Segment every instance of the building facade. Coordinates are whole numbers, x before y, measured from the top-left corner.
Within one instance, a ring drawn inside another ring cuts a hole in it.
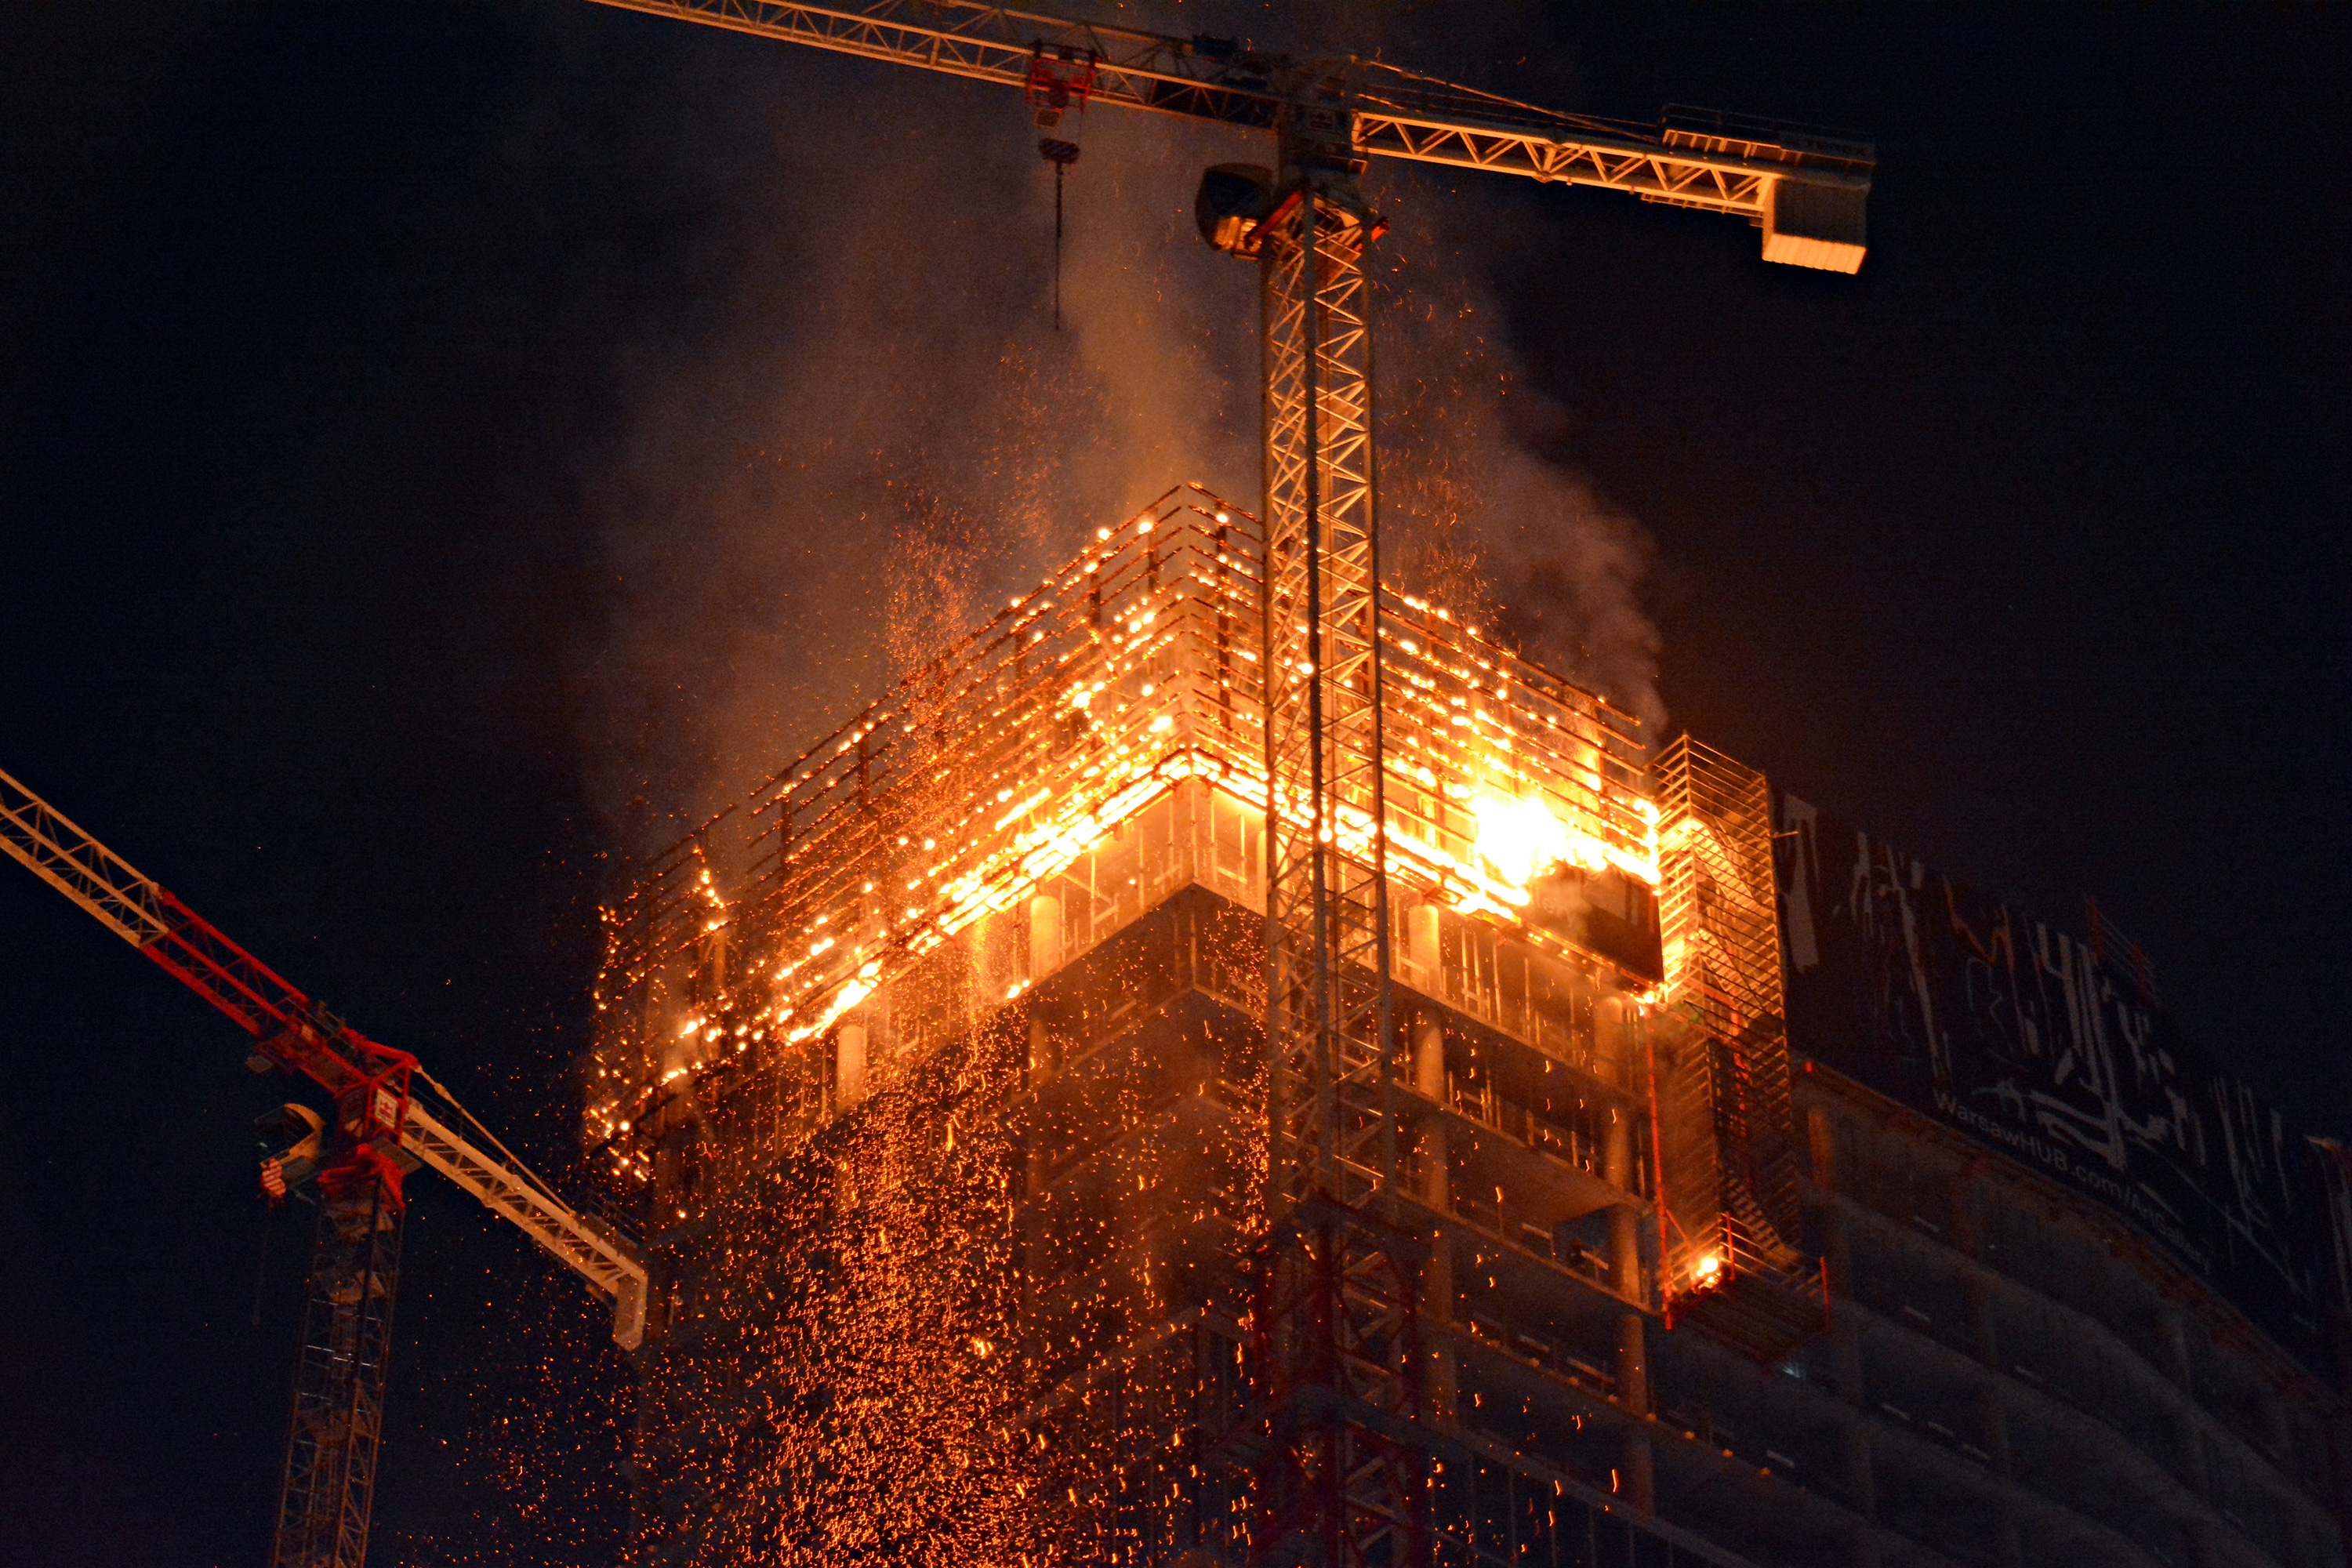
[[[641,873],[614,904],[587,1124],[662,1272],[632,1460],[643,1563],[1213,1563],[1330,1555],[1274,1518],[1291,1436],[1271,1405],[1278,1240],[1267,1210],[1263,646],[1255,524],[1203,491],[1166,496]],[[1856,1058],[1870,964],[1788,969],[1782,908],[1815,865],[1775,867],[1774,806],[1760,775],[1687,742],[1652,759],[1626,717],[1407,596],[1384,597],[1385,815],[1335,826],[1386,856],[1393,1058],[1380,1093],[1390,1173],[1366,1210],[1393,1278],[1333,1285],[1328,1300],[1383,1319],[1375,1344],[1393,1402],[1357,1421],[1412,1478],[1375,1561],[1454,1564],[2338,1564],[2340,1397],[2318,1354],[2294,1355],[2127,1219],[1906,1100]],[[1840,903],[1814,886],[1813,950],[1841,953]],[[1822,1049],[1788,1029],[1787,975],[1821,1022]]]

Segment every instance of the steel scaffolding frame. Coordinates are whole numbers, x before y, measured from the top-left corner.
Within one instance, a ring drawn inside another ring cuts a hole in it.
[[[644,1175],[643,1136],[672,1100],[721,1101],[738,1082],[818,1049],[845,995],[863,995],[974,922],[1010,910],[1073,858],[1183,778],[1205,778],[1236,799],[1263,805],[1261,528],[1256,519],[1199,488],[1171,490],[1099,538],[1047,580],[800,755],[754,792],[650,858],[604,912],[609,950],[598,988],[603,1050],[587,1116],[593,1137],[624,1175]],[[1530,798],[1638,873],[1654,877],[1655,842],[1633,719],[1461,626],[1439,608],[1382,591],[1385,839],[1391,876],[1426,898],[1499,914],[1502,892],[1477,863],[1473,788]],[[1360,855],[1372,837],[1370,812],[1344,805],[1326,825]],[[778,1135],[797,1140],[815,1125],[800,1120]],[[866,887],[900,889],[887,904]]]
[[[1708,1325],[1764,1358],[1780,1354],[1820,1321],[1823,1309],[1819,1274],[1799,1247],[1800,1196],[1773,868],[1769,787],[1763,774],[1685,736],[1664,750],[1655,766],[1661,817],[1660,910],[1668,998],[1690,1033],[1680,1071],[1661,1078],[1659,1093],[1682,1128],[1661,1130],[1677,1145],[1681,1165],[1660,1209],[1681,1232],[1665,1241],[1668,1311],[1686,1299]]]

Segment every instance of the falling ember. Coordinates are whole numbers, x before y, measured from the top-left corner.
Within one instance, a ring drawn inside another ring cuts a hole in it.
[[[682,1563],[1061,1564],[1161,1561],[1190,1546],[1237,1552],[1252,1539],[1261,1481],[1231,1442],[1251,1381],[1267,1146],[1263,937],[1267,813],[1309,820],[1299,780],[1265,777],[1257,524],[1202,490],[1171,491],[777,773],[749,803],[653,860],[610,909],[588,1121],[591,1141],[670,1279],[643,1357],[636,1513],[644,1554]],[[1331,852],[1361,861],[1385,850],[1398,996],[1455,1021],[1400,1040],[1410,1202],[1460,1229],[1450,1270],[1462,1290],[1513,1268],[1492,1234],[1631,1300],[1694,1278],[1714,1219],[1658,1187],[1644,1019],[1667,972],[1659,916],[1692,837],[1677,816],[1670,856],[1633,721],[1414,600],[1384,594],[1385,792],[1336,795],[1322,820]],[[1607,1205],[1679,1228],[1662,1268]],[[1700,952],[1705,931],[1675,928],[1677,954]],[[1517,1155],[1476,1152],[1507,1126]]]

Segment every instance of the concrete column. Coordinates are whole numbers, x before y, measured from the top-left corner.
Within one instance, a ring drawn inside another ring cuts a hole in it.
[[[1456,1300],[1451,1250],[1442,1228],[1433,1236],[1433,1245],[1420,1281],[1420,1304],[1424,1317],[1439,1332],[1430,1359],[1427,1405],[1432,1421],[1451,1426],[1458,1412],[1458,1372],[1453,1348],[1442,1331],[1454,1321]],[[1429,1208],[1441,1215],[1450,1213],[1448,1131],[1441,1116],[1423,1114],[1420,1148],[1419,1196]],[[1435,1017],[1416,1016],[1412,1025],[1412,1086],[1417,1093],[1442,1106],[1447,1100],[1443,1027]],[[1412,911],[1414,942],[1419,943],[1424,912],[1433,962],[1436,910],[1427,908]]]
[[[1990,1466],[1997,1475],[2007,1478],[2013,1474],[2013,1459],[2007,1413],[1997,1387],[1989,1384],[1979,1385],[1973,1392],[1978,1443],[1988,1456]]]
[[[1968,1331],[1972,1352],[1985,1366],[2000,1367],[2000,1353],[1992,1306],[1993,1289],[1991,1281],[1979,1273],[1971,1272],[1964,1278],[1963,1286]]]
[[[1996,1561],[2001,1568],[2023,1568],[2023,1555],[2021,1532],[2013,1500],[2006,1496],[1997,1499],[1994,1526]]]
[[[1635,1092],[1642,1090],[1645,1059],[1642,1046],[1639,1016],[1633,1004],[1621,994],[1602,997],[1595,1005],[1596,1055],[1604,1067],[1603,1078],[1613,1076],[1618,1087]]]
[[[1862,1358],[1858,1336],[1851,1315],[1840,1316],[1832,1314],[1830,1346],[1832,1368],[1839,1397],[1849,1405],[1858,1408],[1863,1405],[1864,1393]]]
[[[835,1110],[845,1110],[856,1105],[864,1096],[868,1066],[867,1030],[862,1022],[845,1020],[836,1026],[835,1040]]]
[[[1424,1317],[1439,1325],[1449,1325],[1455,1320],[1456,1296],[1450,1248],[1442,1231],[1435,1236],[1421,1276],[1418,1303]]]
[[[2179,1308],[2167,1304],[2158,1310],[2155,1326],[2159,1369],[2180,1388],[2193,1395],[2195,1392],[2193,1368],[2189,1352],[2188,1319]]]
[[[1415,1091],[1441,1106],[1447,1102],[1443,1026],[1435,1017],[1423,1016],[1415,1018],[1412,1026],[1412,1081]]]
[[[1643,1286],[1639,1240],[1640,1212],[1631,1205],[1618,1205],[1608,1210],[1606,1244],[1613,1289],[1631,1300],[1643,1299]],[[1604,1132],[1601,1154],[1602,1178],[1612,1185],[1630,1194],[1635,1190],[1633,1114],[1629,1107],[1612,1107],[1610,1121]]]
[[[1841,1426],[1841,1458],[1845,1487],[1851,1507],[1864,1519],[1875,1519],[1874,1469],[1868,1430],[1859,1419],[1849,1419]]]
[[[2291,1471],[2293,1468],[2293,1433],[2286,1403],[2275,1391],[2265,1391],[2261,1403],[2266,1445],[2272,1457]]]
[[[1412,1024],[1412,1085],[1416,1093],[1443,1107],[1447,1100],[1443,1028],[1435,1017],[1416,1017]],[[1424,1114],[1419,1146],[1420,1172],[1419,1195],[1429,1207],[1442,1214],[1449,1211],[1447,1130],[1442,1118]]]
[[[1837,1173],[1833,1124],[1827,1110],[1819,1105],[1807,1109],[1806,1126],[1812,1180],[1817,1187],[1824,1191],[1835,1191]]]
[[[1629,1428],[1625,1434],[1621,1454],[1619,1495],[1636,1511],[1645,1514],[1655,1513],[1654,1459],[1649,1432],[1645,1426]]]
[[[1442,994],[1442,961],[1440,942],[1440,911],[1434,904],[1423,903],[1413,908],[1407,914],[1406,965],[1414,987],[1434,997]]]
[[[1439,1214],[1450,1213],[1449,1136],[1447,1127],[1433,1121],[1424,1127],[1419,1138],[1419,1173],[1418,1195],[1425,1205]]]
[[[1611,1121],[1605,1131],[1602,1151],[1602,1177],[1612,1185],[1629,1192],[1634,1189],[1633,1114],[1630,1107],[1612,1107]]]
[[[1037,983],[1058,968],[1062,962],[1062,911],[1060,900],[1053,894],[1041,893],[1032,897],[1029,903],[1029,978],[1032,984]]]
[[[1053,1071],[1057,1064],[1053,1059],[1053,1042],[1044,1021],[1033,1009],[1027,1016],[1026,1025],[1028,1040],[1026,1069],[1026,1081],[1033,1085],[1042,1080]]]
[[[2156,1348],[2160,1370],[2181,1390],[2182,1398],[2172,1410],[2177,1474],[2185,1485],[2202,1497],[2207,1489],[2201,1426],[2197,1412],[2194,1369],[2189,1349],[2189,1326],[2186,1314],[2168,1303],[2160,1308],[2155,1322]]]
[[[2177,1475],[2183,1484],[2200,1497],[2207,1495],[2209,1485],[2205,1458],[2205,1443],[2200,1425],[2191,1408],[2185,1406],[2176,1410],[2174,1417]]]
[[[1655,1510],[1654,1458],[1646,1419],[1651,1409],[1646,1353],[1646,1323],[1642,1314],[1628,1312],[1620,1317],[1615,1372],[1619,1402],[1631,1415],[1645,1419],[1627,1430],[1622,1448],[1619,1470],[1619,1495],[1639,1512],[1650,1513]]]
[[[2014,1465],[2006,1409],[1995,1386],[1982,1385],[1974,1390],[1979,1443],[1989,1456],[1989,1467],[2002,1479],[2013,1476]],[[2023,1568],[2023,1552],[2014,1500],[2005,1494],[1996,1499],[1994,1554],[2000,1568]]]
[[[2221,1561],[2210,1522],[2202,1519],[2189,1519],[2183,1521],[2184,1545],[2191,1568],[2220,1568]]]
[[[1650,1412],[1650,1394],[1647,1373],[1645,1321],[1642,1314],[1630,1311],[1620,1316],[1615,1373],[1619,1402],[1633,1415],[1646,1416]]]
[[[1612,1289],[1630,1300],[1641,1300],[1644,1296],[1639,1231],[1642,1212],[1630,1205],[1617,1205],[1608,1211],[1607,1243]]]
[[[1954,1248],[1972,1258],[1981,1250],[1982,1230],[1978,1206],[1978,1184],[1976,1168],[1972,1163],[1963,1166],[1951,1176],[1947,1190],[1947,1216],[1948,1231]]]
[[[1443,1026],[1433,1016],[1415,1016],[1411,1026],[1411,1079],[1413,1090],[1439,1105],[1446,1100]],[[1448,1131],[1441,1117],[1424,1113],[1420,1142],[1419,1196],[1428,1207],[1441,1215],[1450,1212]],[[1455,1291],[1450,1247],[1443,1229],[1436,1232],[1420,1280],[1419,1298],[1423,1317],[1440,1331],[1454,1321]],[[1431,1352],[1427,1401],[1432,1419],[1448,1425],[1456,1418],[1458,1378],[1453,1350],[1441,1332],[1437,1348]],[[1434,909],[1427,909],[1432,942],[1434,939]],[[1415,910],[1412,916],[1416,933],[1424,910]]]
[[[1439,1426],[1452,1426],[1458,1416],[1459,1378],[1454,1346],[1448,1333],[1454,1318],[1454,1297],[1451,1254],[1443,1232],[1438,1233],[1421,1277],[1419,1300],[1423,1321],[1431,1331],[1424,1402],[1429,1420]]]
[[[1039,1275],[1045,1262],[1040,1240],[1041,1218],[1036,1205],[1045,1187],[1046,1158],[1033,1142],[1024,1150],[1021,1184],[1022,1209],[1016,1219],[1023,1290],[1025,1298],[1034,1298]]]

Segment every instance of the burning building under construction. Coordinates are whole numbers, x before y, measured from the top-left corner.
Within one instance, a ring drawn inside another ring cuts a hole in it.
[[[1982,904],[1691,741],[1653,752],[1629,717],[1402,593],[1380,593],[1380,778],[1339,801],[1321,833],[1386,872],[1349,1005],[1377,1018],[1378,1050],[1326,1061],[1321,1101],[1286,1103],[1268,1032],[1269,825],[1299,809],[1292,780],[1269,778],[1263,531],[1203,490],[1171,491],[639,873],[614,902],[586,1116],[657,1271],[632,1462],[638,1555],[646,1563],[1754,1564],[2341,1564],[2343,1409],[2329,1338],[2344,1300],[2327,1161],[2165,1033],[2145,967],[2101,928],[2084,943]],[[1349,1132],[1303,1189],[1285,1188],[1286,1113]]]

